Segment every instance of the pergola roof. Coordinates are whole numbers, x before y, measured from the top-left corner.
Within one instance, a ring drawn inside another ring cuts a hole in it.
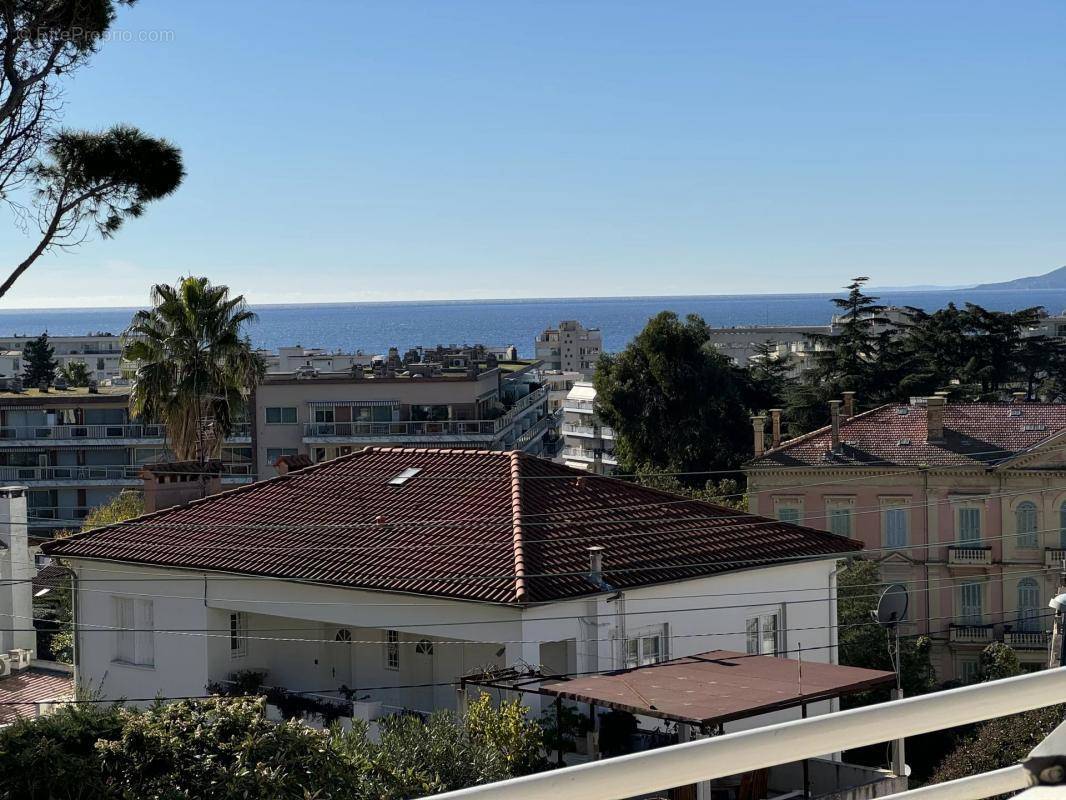
[[[838,697],[895,682],[895,675],[890,672],[768,656],[753,656],[731,651],[716,650],[651,665],[605,674],[548,681],[539,685],[540,693],[658,718],[701,726],[717,724]]]

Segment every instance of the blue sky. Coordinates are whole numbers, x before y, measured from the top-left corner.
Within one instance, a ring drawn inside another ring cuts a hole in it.
[[[128,305],[143,302],[151,283],[202,273],[260,302],[812,291],[833,290],[854,274],[869,274],[877,285],[960,284],[1045,272],[1066,262],[1066,6],[1061,1],[993,2],[550,2],[546,0],[317,0],[306,4],[143,0],[120,14],[117,28],[134,41],[110,41],[66,89],[66,123],[90,129],[125,120],[182,147],[189,174],[182,188],[109,241],[44,258],[1,303],[6,307]],[[0,230],[0,259],[13,264],[33,245],[4,221]]]

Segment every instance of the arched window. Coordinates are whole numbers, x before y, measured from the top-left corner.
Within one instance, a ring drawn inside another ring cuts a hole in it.
[[[1038,582],[1033,578],[1024,578],[1018,582],[1018,628],[1023,631],[1036,631],[1039,627],[1040,599],[1040,591]]]
[[[1025,501],[1018,504],[1015,512],[1017,543],[1017,547],[1038,547],[1038,533],[1037,506],[1032,501]]]

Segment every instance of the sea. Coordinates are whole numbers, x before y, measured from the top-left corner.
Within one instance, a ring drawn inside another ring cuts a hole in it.
[[[762,294],[744,295],[379,302],[312,304],[285,304],[252,306],[259,318],[247,331],[256,347],[273,350],[289,345],[383,354],[392,345],[404,350],[410,347],[478,343],[515,346],[522,356],[533,356],[534,340],[540,331],[568,318],[602,330],[605,351],[620,351],[654,314],[667,309],[682,315],[697,314],[712,326],[775,325],[825,325],[835,311],[830,294]],[[36,335],[44,331],[54,335],[82,335],[98,332],[122,333],[136,308],[73,308],[37,310],[0,310],[0,335]],[[871,290],[883,303],[934,310],[950,303],[972,302],[993,310],[1012,310],[1041,305],[1055,315],[1066,309],[1066,290],[1017,291],[960,289],[919,291]]]

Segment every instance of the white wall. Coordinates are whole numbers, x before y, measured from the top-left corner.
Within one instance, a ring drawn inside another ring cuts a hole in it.
[[[479,667],[513,665],[521,661],[571,673],[623,667],[625,637],[666,623],[671,658],[719,649],[746,650],[745,619],[766,610],[783,614],[783,644],[793,658],[801,646],[803,661],[831,662],[834,631],[826,629],[835,613],[828,601],[833,560],[775,566],[626,591],[618,601],[614,593],[523,609],[435,598],[308,585],[274,580],[255,580],[201,575],[116,564],[74,563],[79,578],[78,619],[81,630],[78,640],[79,684],[110,698],[201,694],[208,680],[224,679],[239,669],[268,669],[268,683],[303,691],[374,687],[373,695],[388,704],[423,709],[454,706],[454,692],[450,686],[388,689],[418,683],[446,684]],[[116,663],[112,595],[164,595],[153,598],[156,628],[207,630],[209,636],[159,632],[155,636],[155,666],[150,668]],[[245,611],[249,637],[246,656],[231,657],[228,620],[232,611]],[[400,669],[386,668],[384,637],[387,629],[401,630]],[[424,638],[432,644],[432,654],[418,653],[415,644]],[[352,645],[335,643],[341,628],[351,633]],[[159,579],[132,582],[130,577]]]

